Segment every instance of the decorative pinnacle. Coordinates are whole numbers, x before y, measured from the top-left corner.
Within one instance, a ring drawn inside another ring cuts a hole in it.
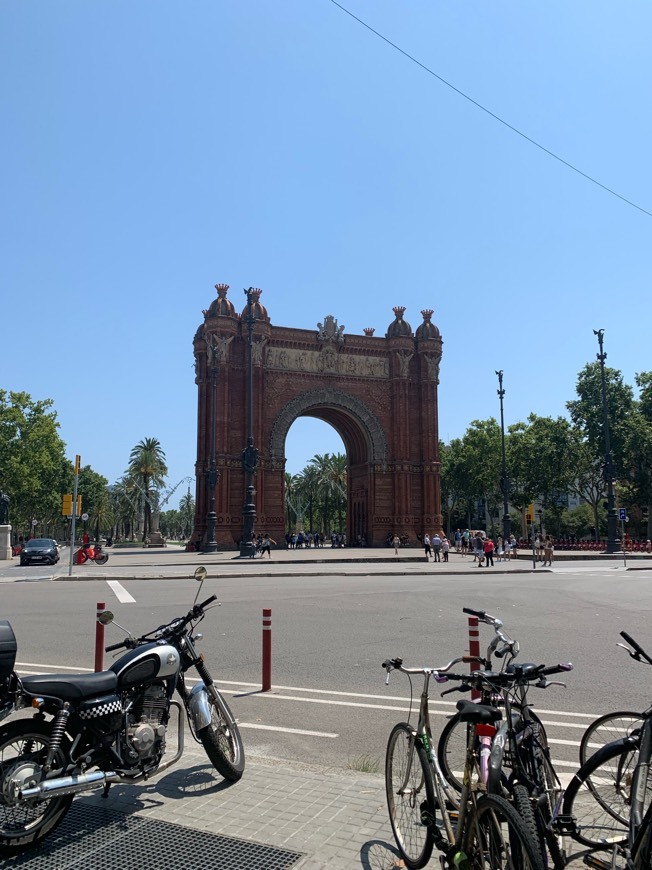
[[[224,298],[229,288],[229,284],[220,283],[215,285],[214,285],[216,290],[219,297]]]
[[[406,307],[404,306],[397,306],[392,309],[395,315],[398,320],[401,320],[406,309]]]
[[[373,336],[374,332],[375,332],[375,328],[364,328],[364,334],[368,336]]]
[[[252,304],[256,304],[259,300],[262,293],[262,289],[256,288],[251,287],[249,288],[245,288],[243,292],[248,298],[251,293],[252,300]]]
[[[435,311],[432,309],[426,309],[421,311],[421,313],[424,319],[424,322],[430,322],[432,315]]]

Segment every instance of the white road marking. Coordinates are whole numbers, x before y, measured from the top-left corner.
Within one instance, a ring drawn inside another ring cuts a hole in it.
[[[237,721],[239,729],[247,728],[280,732],[284,733],[329,738],[337,738],[340,734],[329,732],[325,732],[308,730],[275,726],[264,725],[259,723],[245,723]]]
[[[136,600],[131,595],[117,580],[107,580],[107,584],[112,590],[120,603],[135,603]]]

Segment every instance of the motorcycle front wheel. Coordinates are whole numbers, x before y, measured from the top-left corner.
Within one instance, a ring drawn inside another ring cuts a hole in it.
[[[41,801],[19,801],[16,790],[41,779],[42,767],[47,757],[51,736],[51,724],[30,719],[25,719],[6,724],[0,727],[0,854],[10,854],[29,847],[49,834],[61,823],[73,800],[72,795],[51,798]],[[67,741],[55,755],[52,771],[64,767]]]
[[[231,782],[236,782],[242,777],[245,766],[245,758],[243,742],[233,714],[221,694],[217,691],[217,699],[213,698],[211,694],[207,693],[208,701],[211,708],[211,723],[206,727],[199,730],[197,734],[202,743],[208,757],[219,773],[227,780]]]
[[[108,554],[102,553],[101,553],[95,557],[94,561],[99,565],[103,565],[107,563],[109,558]]]

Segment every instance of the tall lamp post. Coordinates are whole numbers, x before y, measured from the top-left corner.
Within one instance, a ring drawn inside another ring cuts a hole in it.
[[[206,485],[209,495],[209,510],[206,517],[206,540],[202,549],[203,553],[214,553],[218,551],[218,544],[215,538],[215,532],[217,516],[215,510],[215,490],[220,476],[216,466],[216,416],[217,394],[217,355],[216,348],[206,336],[207,347],[211,358],[211,445],[209,467],[205,474]]]
[[[509,497],[509,481],[507,475],[506,460],[504,420],[503,400],[505,393],[503,386],[503,370],[495,372],[498,377],[499,383],[499,388],[497,392],[500,400],[501,434],[502,456],[501,489],[503,497],[503,539],[504,545],[510,540],[511,530],[511,520],[508,503]]]
[[[606,388],[605,363],[607,356],[603,349],[604,329],[592,330],[597,337],[600,351],[596,356],[600,363],[603,412],[603,422],[605,445],[605,461],[603,467],[603,473],[607,488],[607,543],[606,554],[612,554],[620,551],[620,541],[617,536],[617,515],[615,506],[614,481],[614,467],[613,458],[610,447],[609,424],[609,417]]]
[[[242,454],[242,460],[246,481],[246,495],[247,501],[243,508],[243,532],[240,547],[240,557],[254,557],[255,553],[254,534],[254,527],[256,516],[256,508],[254,502],[254,488],[253,479],[258,463],[258,451],[253,444],[253,388],[252,349],[254,324],[256,319],[253,311],[253,307],[256,290],[251,288],[244,290],[247,300],[247,313],[243,317],[248,329],[248,361],[247,374],[248,378],[247,417],[248,425],[247,444]]]

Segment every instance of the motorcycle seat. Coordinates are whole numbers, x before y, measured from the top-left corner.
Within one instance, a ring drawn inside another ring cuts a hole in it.
[[[53,696],[66,701],[78,701],[87,699],[112,692],[116,689],[118,677],[113,671],[104,671],[99,673],[83,674],[50,674],[34,675],[21,677],[22,686],[27,693],[37,696]]]

